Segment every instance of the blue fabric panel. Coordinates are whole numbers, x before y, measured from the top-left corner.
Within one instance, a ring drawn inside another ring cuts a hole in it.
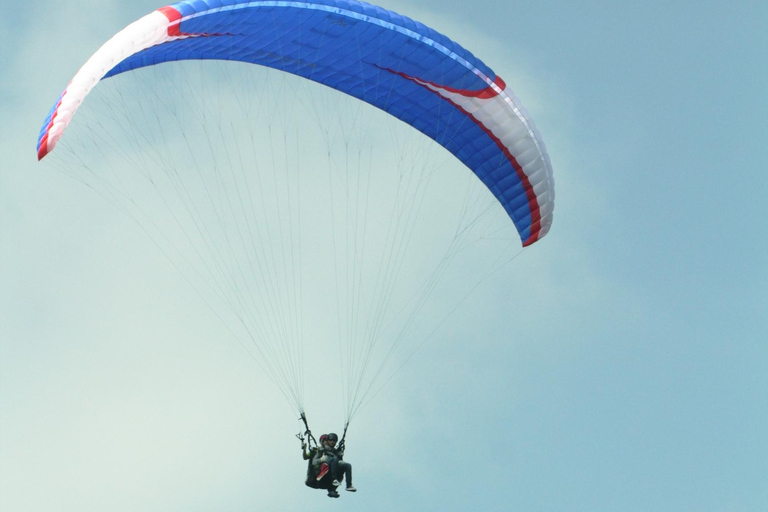
[[[221,59],[253,63],[295,74],[334,88],[372,104],[411,125],[444,146],[473,171],[493,193],[513,220],[523,241],[531,235],[531,214],[526,192],[512,165],[491,137],[469,117],[437,94],[394,73],[401,73],[450,88],[477,91],[487,89],[487,84],[459,61],[463,59],[493,80],[497,75],[469,52],[446,37],[419,23],[381,8],[352,0],[273,1],[245,2],[234,0],[193,0],[172,4],[184,17],[193,16],[180,24],[181,33],[197,35],[159,45],[138,53],[120,63],[108,73],[107,77],[141,67],[169,61],[192,59]],[[439,45],[456,54],[450,56]],[[208,12],[213,7],[220,11]]]

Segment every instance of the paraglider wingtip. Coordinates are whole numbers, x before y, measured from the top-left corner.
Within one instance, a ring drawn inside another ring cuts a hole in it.
[[[536,230],[534,233],[525,240],[523,240],[522,245],[524,248],[529,246],[533,244],[539,240],[540,238],[540,231]]]

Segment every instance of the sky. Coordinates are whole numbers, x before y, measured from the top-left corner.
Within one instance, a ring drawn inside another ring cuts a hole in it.
[[[64,86],[89,55],[121,28],[161,5],[146,1],[3,2],[0,20],[0,438],[0,511],[44,510],[312,510],[758,511],[768,509],[768,273],[766,147],[768,8],[763,2],[481,2],[391,0],[378,3],[446,33],[489,64],[511,87],[535,119],[552,159],[557,195],[553,227],[548,236],[479,288],[355,419],[346,457],[353,465],[358,492],[333,500],[304,486],[295,414],[239,344],[228,340],[222,326],[135,225],[67,177],[36,161],[35,141],[43,119]],[[320,421],[316,432],[342,428]]]

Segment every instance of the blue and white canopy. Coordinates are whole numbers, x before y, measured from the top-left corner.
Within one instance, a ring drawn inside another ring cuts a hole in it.
[[[500,77],[467,50],[429,27],[393,12],[356,0],[256,1],[228,0],[196,0],[180,2],[157,10],[126,27],[101,47],[76,74],[51,110],[42,127],[37,146],[39,160],[52,151],[82,101],[101,79],[138,68],[175,60],[200,59],[233,60],[263,65],[313,80],[370,103],[418,129],[450,151],[478,176],[503,206],[515,224],[525,247],[543,237],[551,227],[554,204],[554,186],[550,161],[540,135],[525,110]]]

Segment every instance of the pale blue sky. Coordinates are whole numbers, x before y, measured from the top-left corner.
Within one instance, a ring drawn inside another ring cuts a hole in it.
[[[466,303],[462,316],[448,323],[442,332],[359,417],[349,452],[360,493],[333,501],[305,488],[292,414],[236,343],[218,342],[222,329],[132,225],[61,175],[36,162],[35,141],[46,112],[76,70],[101,43],[129,23],[161,5],[151,2],[74,1],[3,5],[0,20],[0,454],[0,511],[44,510],[319,510],[759,511],[768,509],[768,314],[767,174],[768,6],[763,2],[474,2],[392,0],[378,3],[447,33],[484,60],[505,79],[532,114],[547,145],[555,172],[557,196],[553,231]]]

